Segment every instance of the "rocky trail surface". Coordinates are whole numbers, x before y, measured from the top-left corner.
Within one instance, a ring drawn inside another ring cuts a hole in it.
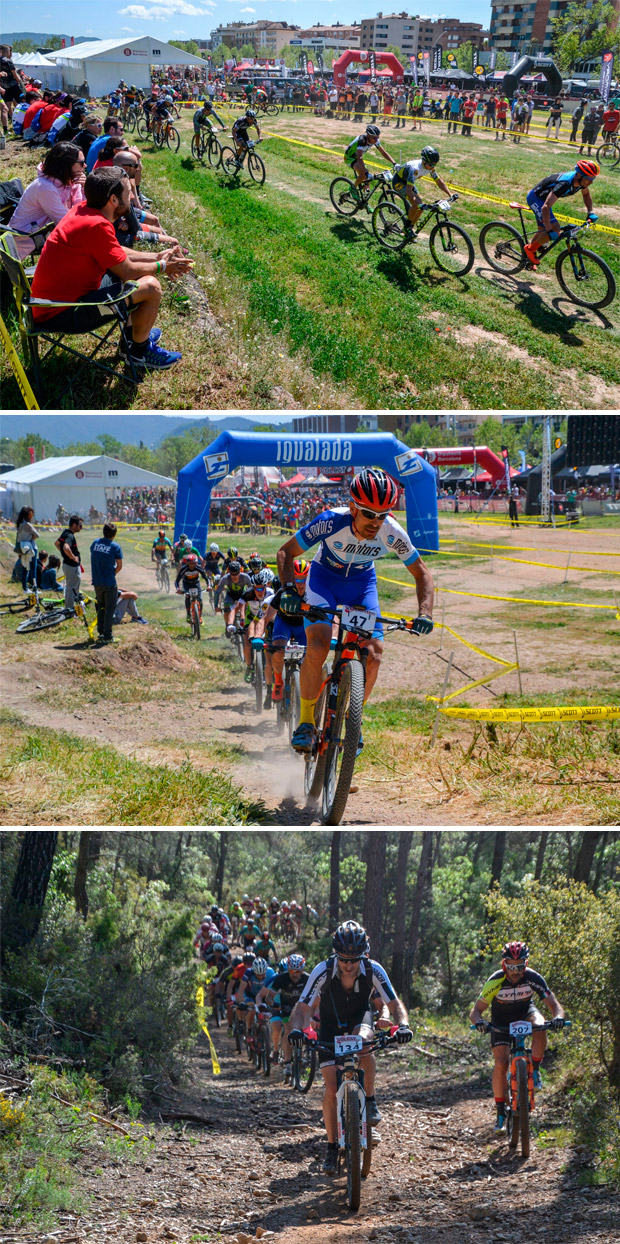
[[[82,1151],[77,1172],[92,1200],[83,1216],[60,1216],[61,1229],[49,1233],[7,1232],[0,1235],[0,1244],[140,1244],[195,1244],[221,1240],[236,1244],[263,1238],[281,1244],[357,1244],[365,1240],[386,1244],[499,1244],[537,1244],[546,1234],[561,1244],[616,1244],[620,1236],[620,1205],[608,1188],[582,1186],[591,1158],[587,1151],[545,1141],[533,1142],[531,1158],[523,1160],[493,1135],[489,1067],[477,1051],[453,1041],[429,1038],[427,1056],[393,1049],[382,1056],[376,1095],[383,1115],[369,1179],[363,1183],[361,1209],[355,1214],[346,1209],[344,1178],[329,1179],[320,1170],[324,1149],[320,1083],[305,1098],[284,1086],[279,1067],[267,1080],[237,1055],[223,1030],[213,1034],[222,1074],[214,1077],[206,1038],[201,1037],[189,1061],[185,1086],[152,1112],[157,1143],[148,1155],[134,1160],[102,1156],[102,1149]],[[558,1099],[543,1091],[538,1100],[539,1125],[549,1128],[560,1121]]]

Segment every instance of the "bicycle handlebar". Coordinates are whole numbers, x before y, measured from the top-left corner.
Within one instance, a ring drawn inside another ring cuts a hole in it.
[[[300,607],[300,611],[307,614],[311,621],[329,621],[335,617],[342,618],[342,607],[332,609],[326,606],[311,605],[302,600]],[[388,630],[404,630],[411,634],[418,635],[413,629],[416,618],[385,618],[377,614],[374,621],[385,623]],[[367,636],[372,633],[361,628],[347,625],[347,630],[352,633]]]
[[[505,1025],[495,1025],[490,1022],[486,1021],[483,1033],[489,1033],[492,1031],[509,1033],[509,1027]],[[532,1027],[532,1031],[536,1031],[549,1030],[553,1028],[554,1024],[554,1020],[549,1020],[537,1025],[533,1023]],[[572,1023],[569,1019],[564,1019],[563,1027],[570,1028]],[[470,1024],[470,1029],[480,1031],[477,1024]]]
[[[384,1049],[387,1045],[392,1044],[397,1040],[396,1034],[390,1035],[384,1034],[368,1042],[363,1039],[363,1049],[360,1051],[352,1051],[364,1057],[375,1052],[375,1050]],[[308,1037],[304,1030],[304,1042],[310,1047],[316,1049],[320,1049],[328,1053],[333,1053],[337,1060],[348,1056],[344,1054],[335,1055],[335,1041],[322,1042],[315,1038]]]

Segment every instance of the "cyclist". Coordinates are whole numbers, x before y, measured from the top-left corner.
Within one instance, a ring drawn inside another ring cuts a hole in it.
[[[202,591],[200,583],[201,576],[207,582],[206,576],[199,564],[197,555],[193,552],[188,555],[184,555],[179,567],[175,581],[175,588],[178,594],[185,594],[186,620],[190,623],[190,598],[188,594],[191,589],[198,589],[198,597],[200,614],[202,615]]]
[[[161,562],[172,556],[173,550],[171,542],[166,535],[164,530],[160,529],[156,538],[153,542],[151,552],[151,562]]]
[[[175,564],[179,563],[183,555],[185,544],[188,538],[186,534],[182,533],[179,538],[179,540],[174,543],[173,550],[173,559]]]
[[[249,917],[253,912],[253,902],[250,898],[248,894],[243,894],[241,902],[244,912],[246,917]]]
[[[267,624],[273,620],[273,630],[270,643],[271,668],[273,672],[273,688],[271,692],[271,701],[281,701],[283,696],[283,673],[286,644],[290,641],[306,648],[306,638],[302,613],[282,613],[281,606],[282,593],[286,590],[281,588],[269,598],[266,619]],[[300,598],[304,597],[309,573],[309,563],[302,559],[295,559],[293,564],[294,576],[294,589]]]
[[[291,916],[296,927],[298,939],[301,938],[303,915],[303,907],[295,900],[291,900],[290,906]]]
[[[551,174],[537,183],[527,195],[527,204],[533,211],[540,229],[524,247],[525,254],[532,265],[536,268],[540,261],[536,259],[536,251],[549,241],[554,241],[560,236],[561,226],[555,217],[552,210],[556,200],[581,192],[588,215],[587,220],[594,222],[599,218],[594,212],[590,190],[592,183],[600,172],[599,165],[591,159],[584,158],[577,161],[575,168],[566,172]]]
[[[232,560],[229,564],[228,573],[223,573],[218,582],[215,594],[215,612],[223,612],[227,635],[234,631],[235,614],[240,604],[243,594],[252,584],[249,575],[242,573],[240,563]],[[219,603],[222,594],[225,598],[221,609]]]
[[[211,100],[207,99],[202,103],[201,107],[194,112],[193,117],[193,124],[194,134],[199,137],[203,128],[207,129],[209,133],[214,134],[216,131],[212,123],[212,117],[217,121],[222,131],[226,128],[214,108]]]
[[[152,130],[155,135],[159,136],[162,131],[162,127],[168,121],[172,120],[172,114],[170,110],[170,106],[172,102],[171,98],[167,95],[160,93],[154,105],[151,109],[152,125]]]
[[[259,574],[262,570],[266,568],[263,558],[256,552],[252,552],[249,556],[247,564],[249,573],[255,576]]]
[[[238,549],[233,546],[228,548],[226,557],[223,562],[222,570],[225,574],[229,569],[231,561],[237,561],[244,573],[248,573],[248,566],[244,558],[240,555]]]
[[[203,956],[205,964],[209,967],[215,967],[216,971],[218,977],[225,968],[230,965],[231,959],[230,953],[224,943],[220,941],[216,941],[210,947],[209,951]]]
[[[338,927],[333,937],[333,954],[314,968],[293,1013],[289,1041],[291,1045],[302,1045],[303,1031],[310,1021],[313,1003],[320,997],[318,1038],[320,1042],[333,1042],[335,1036],[347,1033],[359,1033],[369,1043],[373,1038],[371,996],[375,989],[399,1026],[397,1038],[399,1044],[410,1042],[413,1035],[409,1026],[407,1011],[395,992],[385,969],[369,957],[370,945],[365,929],[353,920],[347,920]],[[337,1167],[336,1067],[333,1054],[319,1050],[319,1062],[324,1082],[323,1113],[328,1145],[323,1170],[332,1175]],[[375,1097],[375,1059],[373,1054],[359,1057],[364,1072],[367,1118],[372,1125],[380,1122],[381,1116]]]
[[[239,931],[239,939],[243,949],[246,950],[253,948],[255,940],[259,940],[262,935],[262,931],[254,919],[252,915],[248,915],[245,922]]]
[[[297,594],[294,590],[294,561],[315,544],[320,546],[311,564],[306,593],[307,603],[332,609],[344,604],[356,605],[380,614],[374,560],[391,552],[398,556],[414,579],[420,612],[412,628],[418,635],[432,632],[433,579],[405,530],[391,516],[399,494],[393,479],[381,469],[364,468],[351,481],[349,505],[324,511],[303,527],[281,547],[277,554],[280,577],[285,586],[279,606],[286,615],[297,610]],[[300,722],[291,740],[294,749],[304,752],[312,749],[314,738],[314,710],[323,679],[322,668],[330,647],[332,629],[331,619],[326,622],[306,622],[307,649],[300,673]],[[361,644],[368,649],[365,698],[369,697],[377,677],[382,653],[382,624],[377,622],[371,639]]]
[[[276,973],[263,958],[255,957],[252,966],[247,969],[242,978],[237,993],[237,1014],[239,1019],[243,1018],[242,1011],[248,1009],[246,1024],[248,1032],[252,1030],[254,1023],[257,995],[264,986],[269,986],[275,977]]]
[[[264,110],[268,104],[268,97],[266,92],[262,87],[257,87],[254,102],[256,107]]]
[[[252,681],[252,648],[263,645],[265,618],[270,598],[267,579],[263,579],[262,572],[251,575],[251,586],[244,591],[241,600],[240,608],[245,607],[242,624],[243,628],[244,655],[246,665],[245,677],[246,684]]]
[[[219,565],[220,561],[224,563],[224,556],[217,543],[212,542],[209,546],[205,554],[204,563],[205,569],[207,573],[214,577],[219,574]]]
[[[245,973],[252,964],[256,956],[251,952],[246,952],[241,956],[236,956],[236,964],[224,974],[227,979],[226,996],[227,1014],[229,1026],[229,1035],[231,1035],[231,1027],[232,1023],[234,1006],[238,989]]]
[[[249,143],[249,129],[252,125],[257,131],[258,140],[262,137],[254,108],[247,107],[244,115],[243,115],[234,122],[232,129],[232,137],[235,143],[236,149],[237,159],[240,163],[243,159]]]
[[[263,931],[259,939],[256,940],[254,946],[255,953],[260,957],[265,958],[269,963],[269,956],[272,952],[274,962],[277,963],[278,959],[276,948],[268,932]]]
[[[159,92],[157,87],[153,87],[149,96],[145,97],[142,102],[143,112],[144,112],[147,130],[151,131],[153,123],[154,110],[159,100]]]
[[[242,923],[243,923],[245,916],[244,910],[239,902],[236,899],[231,905],[229,909],[229,916],[231,923],[232,934],[235,939],[240,925]]]
[[[272,981],[261,989],[256,997],[257,1005],[264,1003],[270,1007],[279,994],[279,1008],[272,1018],[272,1040],[273,1044],[272,1061],[277,1062],[281,1042],[284,1059],[284,1073],[285,1083],[291,1078],[291,1050],[288,1038],[292,1013],[299,1000],[308,981],[310,975],[304,970],[306,961],[302,954],[293,953],[285,961],[285,968],[280,967]]]
[[[181,548],[181,555],[186,556],[192,553],[196,556],[200,564],[202,565],[203,559],[199,550],[193,544],[190,538],[186,536],[183,544]]]
[[[379,152],[393,167],[396,163],[379,142],[381,131],[377,125],[368,124],[364,133],[359,135],[349,143],[345,151],[344,158],[345,163],[355,172],[356,179],[352,192],[353,197],[358,201],[360,189],[367,184],[370,176],[364,163],[364,156],[374,150]]]
[[[507,1029],[511,1022],[527,1019],[534,1026],[545,1022],[534,1004],[534,994],[548,1006],[551,1012],[554,1029],[561,1030],[564,1025],[564,1010],[542,976],[528,967],[529,948],[525,942],[516,940],[505,944],[502,951],[501,968],[490,976],[480,991],[480,995],[470,1014],[470,1020],[481,1032],[487,1028],[482,1014],[491,1003],[491,1022],[495,1028]],[[508,1032],[492,1030],[491,1043],[495,1061],[492,1083],[497,1113],[495,1132],[504,1132],[506,1124],[506,1105],[508,1097],[507,1073],[510,1061],[510,1038]],[[534,1087],[539,1090],[542,1086],[540,1069],[547,1043],[547,1031],[540,1029],[532,1034],[532,1058],[534,1073]]]
[[[117,88],[116,90],[111,92],[108,97],[108,116],[113,117],[118,116],[122,101],[122,88]]]
[[[272,935],[275,935],[277,929],[280,909],[280,904],[276,896],[273,896],[268,906],[269,924],[269,929]]]
[[[407,215],[409,223],[407,230],[407,237],[410,242],[416,239],[413,230],[423,210],[424,204],[417,191],[415,185],[416,179],[421,176],[431,177],[445,195],[450,196],[450,192],[446,184],[439,176],[435,170],[440,158],[438,151],[433,146],[424,146],[420,158],[411,160],[394,166],[394,175],[392,181],[392,187],[398,195],[405,199],[408,205]]]

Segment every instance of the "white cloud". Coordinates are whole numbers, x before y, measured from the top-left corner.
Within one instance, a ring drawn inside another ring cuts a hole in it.
[[[134,33],[134,28],[133,28],[125,26],[121,28],[121,32],[126,33]]]
[[[209,15],[209,8],[200,7],[185,0],[159,0],[158,3],[146,5],[142,4],[132,4],[118,11],[122,15],[138,19],[166,20],[175,15],[187,16],[191,17]],[[213,7],[213,0],[203,0],[209,7]]]
[[[256,13],[255,9],[251,7],[245,7],[240,10],[240,12],[245,13]]]
[[[187,36],[187,32],[182,29],[176,29],[172,31],[172,37],[180,39]]]

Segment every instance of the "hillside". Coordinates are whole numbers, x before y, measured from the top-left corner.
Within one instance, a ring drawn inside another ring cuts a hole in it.
[[[55,416],[32,414],[4,415],[2,421],[2,436],[14,439],[24,436],[27,432],[46,437],[61,449],[77,441],[92,440],[103,434],[112,436],[123,444],[138,444],[142,442],[149,447],[156,447],[167,437],[180,435],[192,428],[248,430],[260,423],[273,420],[269,411],[262,417],[225,416],[221,418],[198,417],[194,420],[181,418],[175,415],[111,414],[101,412],[85,415],[68,414]],[[286,428],[291,425],[283,423],[281,427]]]
[[[5,42],[11,45],[20,40],[29,40],[41,46],[46,45],[51,38],[56,38],[65,39],[67,46],[69,46],[71,41],[71,35],[61,33],[57,35],[51,33],[27,32],[13,32],[0,35],[0,41]],[[92,42],[96,40],[97,36],[80,36],[74,38],[74,43]]]

